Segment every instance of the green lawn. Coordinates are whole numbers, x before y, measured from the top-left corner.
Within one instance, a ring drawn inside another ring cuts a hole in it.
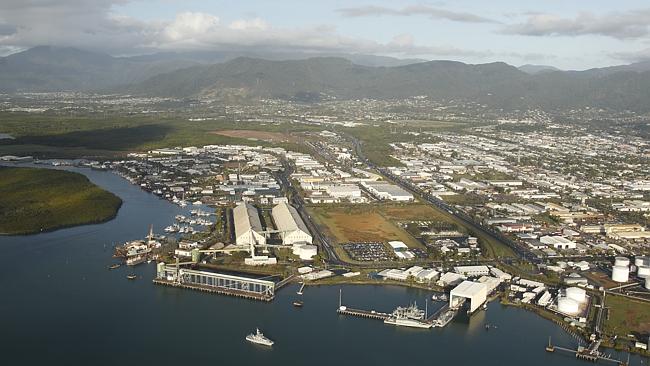
[[[84,224],[103,222],[115,216],[122,202],[117,196],[100,188],[89,181],[84,175],[72,172],[48,169],[0,167],[0,234],[25,234]]]

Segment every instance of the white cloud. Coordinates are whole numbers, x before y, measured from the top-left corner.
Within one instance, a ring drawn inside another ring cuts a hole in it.
[[[259,30],[265,30],[270,28],[269,24],[260,18],[255,18],[253,19],[246,19],[236,20],[230,23],[229,28],[235,30],[248,30],[252,29]]]
[[[170,20],[142,20],[114,13],[114,5],[128,0],[0,0],[0,54],[40,45],[69,46],[122,55],[168,50],[173,51],[197,50],[232,51],[329,53],[360,53],[427,58],[460,58],[477,60],[492,59],[503,55],[512,58],[514,54],[488,50],[469,50],[447,45],[419,45],[411,34],[398,34],[390,41],[384,42],[343,35],[334,27],[327,25],[316,25],[296,28],[278,27],[260,18],[237,19],[226,22],[215,15],[201,12],[181,12]],[[427,7],[405,7],[398,11],[407,14],[424,14],[462,21],[484,21],[469,14],[437,12]]]
[[[177,15],[174,21],[164,27],[164,34],[172,41],[187,40],[191,40],[208,32],[213,31],[218,28],[219,22],[219,18],[209,14],[193,12],[184,12]]]
[[[502,29],[503,33],[533,36],[565,36],[598,35],[622,39],[632,39],[647,36],[650,32],[650,9],[640,9],[635,11],[619,12],[612,12],[601,15],[596,15],[589,12],[583,12],[573,18],[568,18],[546,13],[528,13],[524,22],[506,26]]]
[[[336,10],[342,15],[348,17],[390,16],[409,16],[422,15],[427,16],[432,19],[442,19],[459,22],[478,23],[494,23],[497,21],[481,16],[466,12],[461,12],[455,11],[423,5],[412,5],[397,9],[380,6],[370,6],[343,8]]]

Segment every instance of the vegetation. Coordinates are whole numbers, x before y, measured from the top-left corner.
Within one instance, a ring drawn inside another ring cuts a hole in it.
[[[78,225],[103,222],[114,217],[121,205],[121,200],[116,196],[96,186],[81,174],[71,172],[49,169],[23,168],[12,168],[2,167],[0,171],[0,233],[7,234],[26,234]]]
[[[288,125],[291,123],[263,124],[213,120],[207,121],[188,121],[182,117],[138,116],[112,116],[108,118],[93,116],[61,116],[49,114],[0,113],[0,118],[3,122],[0,132],[14,136],[15,140],[0,140],[0,154],[32,155],[38,157],[111,157],[121,155],[128,152],[178,146],[200,146],[210,144],[231,144],[277,146],[304,152],[307,148],[295,142],[260,141],[218,134],[214,131],[262,131],[272,133],[298,133],[310,131],[315,127],[304,125]]]
[[[610,334],[626,337],[630,334],[637,335],[643,335],[650,332],[650,303],[621,296],[609,295],[606,299],[606,306],[608,307],[609,315],[605,324],[605,331]]]

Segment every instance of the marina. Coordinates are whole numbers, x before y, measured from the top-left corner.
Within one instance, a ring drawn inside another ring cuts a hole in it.
[[[572,344],[576,341],[561,328],[531,312],[495,303],[469,317],[461,312],[443,328],[436,327],[426,332],[403,327],[393,327],[353,316],[339,316],[332,311],[338,304],[339,286],[311,286],[300,298],[306,305],[298,312],[292,305],[300,285],[287,280],[285,290],[274,292],[274,301],[246,301],[234,296],[211,296],[200,291],[186,291],[174,285],[155,286],[156,267],[153,263],[107,270],[107,261],[113,249],[103,243],[122,243],[142,236],[147,227],[163,228],[172,223],[176,214],[189,215],[189,210],[150,195],[110,172],[69,168],[86,174],[91,180],[117,194],[125,201],[116,219],[103,224],[82,226],[35,235],[18,237],[0,237],[0,241],[7,258],[29,257],[31,266],[26,266],[18,261],[7,261],[0,270],[0,283],[5,295],[0,316],[4,331],[0,333],[0,349],[7,364],[81,364],[94,359],[99,366],[123,363],[168,365],[185,363],[272,364],[308,363],[314,366],[328,366],[352,359],[361,353],[372,355],[372,365],[427,364],[434,353],[437,364],[480,364],[490,366],[510,364],[574,366],[585,365],[585,361],[543,351],[549,334],[557,344]],[[398,306],[431,297],[431,292],[388,285],[342,285],[349,309],[394,309]],[[244,335],[257,327],[270,335],[278,346],[271,351],[244,341]],[[188,319],[200,319],[200,325],[191,328],[191,337],[174,337],[174,346],[184,352],[159,352],[160,348],[170,343],[170,333],[188,331]],[[308,323],[319,332],[318,342],[296,333]],[[648,360],[632,355],[630,365],[646,364]],[[485,331],[485,323],[498,326],[498,332]],[[125,350],[124,340],[129,338],[129,348],[143,351],[136,353]],[[139,276],[137,281],[127,281],[124,277],[131,273]],[[627,355],[612,351],[612,358],[625,359]],[[39,352],[33,352],[33,342],[39,342]],[[406,352],[393,352],[398,343]],[[324,348],[336,349],[336,352],[318,352]],[[521,342],[524,333],[527,341]]]

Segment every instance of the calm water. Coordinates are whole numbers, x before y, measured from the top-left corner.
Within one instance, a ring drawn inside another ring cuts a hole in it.
[[[111,243],[144,237],[150,223],[158,230],[172,223],[174,215],[188,212],[190,208],[180,208],[145,192],[112,173],[69,168],[84,173],[94,182],[120,196],[124,203],[117,217],[106,224],[84,226],[24,237],[0,237],[0,258],[0,356],[4,365],[166,365],[199,362],[203,365],[344,365],[348,364],[363,365],[588,365],[568,355],[548,354],[543,349],[549,334],[556,343],[573,347],[577,342],[555,325],[528,312],[491,303],[487,311],[478,313],[470,319],[457,319],[444,329],[424,330],[391,327],[378,321],[338,316],[336,312],[339,287],[310,287],[305,290],[303,309],[291,307],[297,286],[279,290],[275,302],[263,303],[152,285],[154,264],[137,266],[135,270],[143,278],[130,282],[125,277],[132,270],[124,267],[113,271],[105,269],[111,261]],[[428,292],[398,287],[364,286],[344,286],[343,291],[344,304],[386,311],[414,300],[422,302]],[[276,344],[271,351],[248,343],[243,338],[258,325]],[[632,364],[646,364],[647,360],[632,358]],[[487,331],[483,328],[486,322],[499,328]]]

